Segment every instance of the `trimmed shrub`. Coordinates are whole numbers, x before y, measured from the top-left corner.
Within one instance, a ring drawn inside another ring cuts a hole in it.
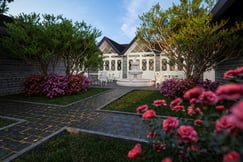
[[[76,74],[78,75],[73,75],[68,78],[68,83],[67,94],[74,94],[86,92],[90,86],[90,82],[87,77],[81,74]]]
[[[44,77],[40,75],[36,75],[38,74],[34,75],[30,75],[32,76],[24,80],[23,84],[24,86],[24,93],[29,96],[41,96],[42,94],[42,86],[41,86],[43,83]]]
[[[164,96],[170,98],[182,97],[186,91],[196,86],[196,82],[185,79],[177,80],[173,79],[169,79],[163,82],[161,87],[160,89],[160,93]]]
[[[48,96],[46,97],[52,98],[56,96],[61,96],[65,95],[65,92],[67,89],[68,82],[66,77],[61,75],[55,74],[52,74],[48,75],[48,76],[44,78],[44,81],[42,85],[40,86],[44,89],[42,89],[43,95]]]

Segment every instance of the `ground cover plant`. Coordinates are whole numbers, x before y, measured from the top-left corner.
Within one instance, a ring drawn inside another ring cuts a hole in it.
[[[144,156],[140,159],[130,159],[126,156],[128,156],[128,150],[132,148],[135,142],[129,142],[127,141],[104,137],[96,137],[87,135],[83,135],[66,133],[53,140],[32,152],[16,160],[17,162],[36,161],[34,162],[45,161],[49,161],[56,162],[63,161],[96,162],[109,162],[118,161],[122,162],[145,161],[151,162],[154,161],[159,161],[164,155],[150,149],[150,145],[144,145],[143,148]],[[153,160],[151,161],[151,156]]]
[[[49,104],[66,105],[71,103],[88,97],[93,96],[108,90],[107,88],[90,88],[87,92],[83,93],[75,94],[73,95],[59,96],[51,99],[45,96],[30,96],[32,97],[27,96],[24,94],[18,94],[3,96],[0,97],[0,99],[5,99],[16,100],[32,102],[43,103]]]
[[[11,124],[15,122],[15,121],[10,120],[6,119],[0,118],[0,128],[4,127]]]

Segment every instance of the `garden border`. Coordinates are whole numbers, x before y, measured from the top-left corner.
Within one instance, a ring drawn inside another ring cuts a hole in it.
[[[125,136],[114,135],[112,134],[95,131],[82,129],[71,127],[64,126],[64,127],[53,133],[49,135],[37,142],[29,146],[13,155],[3,160],[3,162],[8,162],[13,161],[37,149],[43,145],[59,136],[66,131],[66,132],[75,133],[97,137],[110,138],[127,141],[133,142],[148,143],[148,141],[146,140],[141,139],[137,138],[133,138]]]
[[[17,121],[13,123],[8,125],[1,128],[0,127],[0,131],[14,126],[21,123],[25,122],[27,120],[12,117],[4,116],[0,115],[0,118],[14,121]]]

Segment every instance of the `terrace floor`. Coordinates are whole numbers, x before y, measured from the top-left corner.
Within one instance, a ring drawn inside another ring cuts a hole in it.
[[[130,87],[120,87],[113,83],[111,83],[104,87],[108,87],[112,89],[101,94],[81,101],[70,106],[65,107],[40,104],[29,103],[9,101],[0,101],[0,116],[13,118],[15,119],[19,119],[16,124],[0,130],[0,160],[7,161],[14,155],[36,143],[44,138],[66,126],[98,132],[126,138],[132,138],[145,139],[148,132],[147,126],[143,123],[141,117],[136,115],[96,110],[115,100],[125,94],[134,89]],[[145,88],[135,88],[138,89],[148,89],[155,90],[154,86]]]

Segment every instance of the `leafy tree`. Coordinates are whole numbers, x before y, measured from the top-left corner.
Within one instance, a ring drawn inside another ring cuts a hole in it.
[[[54,55],[57,53],[55,48],[59,43],[56,38],[55,33],[55,26],[54,26],[57,22],[59,18],[49,15],[43,15],[43,21],[41,21],[41,15],[33,13],[29,15],[25,14],[20,14],[19,16],[15,17],[13,22],[6,24],[8,28],[8,36],[1,38],[1,42],[2,48],[7,52],[4,52],[10,55],[10,56],[22,59],[36,67],[42,75],[48,75],[48,69],[49,65],[53,59]]]
[[[72,23],[72,21],[71,20],[63,19],[61,26],[61,35],[60,39],[62,42],[62,48],[60,49],[61,55],[64,61],[66,68],[66,75],[69,76],[73,74],[74,72],[78,72],[82,68],[86,69],[86,68],[94,65],[99,66],[102,62],[102,61],[99,57],[100,53],[96,45],[96,43],[95,39],[101,35],[101,32],[95,28],[92,28],[92,26],[88,25],[84,22],[79,23],[79,22]]]
[[[0,0],[0,14],[6,13],[7,12],[9,8],[7,7],[7,3],[10,3],[14,1],[15,0]]]
[[[159,4],[153,6],[151,10],[141,16],[140,18],[142,22],[137,31],[138,38],[151,49],[157,52],[162,52],[166,54],[170,60],[170,64],[175,64],[182,67],[188,79],[194,79],[198,80],[204,71],[210,70],[213,66],[233,57],[236,56],[242,52],[242,37],[240,37],[239,31],[243,29],[243,23],[241,22],[237,23],[231,27],[227,27],[227,20],[222,20],[218,22],[213,21],[213,16],[210,12],[214,3],[212,0],[181,0],[179,5],[174,5],[165,11],[161,10]]]

